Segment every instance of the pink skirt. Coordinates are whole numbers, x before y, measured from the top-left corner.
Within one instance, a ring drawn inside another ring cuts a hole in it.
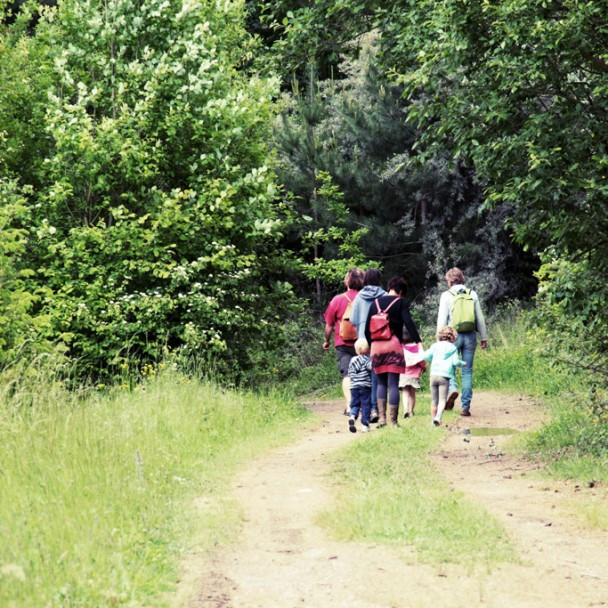
[[[404,358],[403,347],[399,340],[396,336],[392,336],[389,340],[372,341],[370,352],[373,370],[377,374],[390,372],[400,374],[404,373],[405,369],[405,362]]]

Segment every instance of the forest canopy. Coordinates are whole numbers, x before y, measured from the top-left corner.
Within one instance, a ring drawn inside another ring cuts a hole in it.
[[[327,0],[313,2],[210,2],[158,0],[64,0],[44,3],[2,1],[0,51],[0,365],[41,352],[62,353],[77,361],[83,375],[113,374],[131,361],[156,361],[172,351],[214,362],[227,373],[258,366],[251,344],[262,344],[267,351],[289,347],[295,335],[307,335],[349,266],[376,266],[407,278],[414,305],[431,312],[444,271],[459,265],[490,308],[508,298],[528,299],[536,293],[537,321],[559,336],[578,334],[581,345],[602,358],[608,344],[605,279],[608,249],[606,158],[608,47],[605,2],[510,0],[504,2]]]

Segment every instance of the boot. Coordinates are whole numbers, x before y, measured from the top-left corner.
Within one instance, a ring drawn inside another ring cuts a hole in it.
[[[397,426],[398,424],[398,416],[399,406],[398,404],[396,405],[389,405],[390,419],[392,425]]]
[[[378,399],[377,401],[379,418],[377,423],[378,428],[383,427],[387,425],[386,414],[386,400]]]

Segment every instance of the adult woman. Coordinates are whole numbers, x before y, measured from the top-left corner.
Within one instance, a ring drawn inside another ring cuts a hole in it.
[[[456,295],[462,292],[469,294],[474,304],[475,320],[475,328],[466,332],[457,326],[458,336],[455,345],[461,358],[466,362],[466,366],[462,368],[462,405],[461,416],[471,416],[470,409],[473,392],[473,366],[478,334],[482,350],[487,348],[487,331],[484,317],[477,293],[473,290],[468,289],[465,284],[465,276],[459,268],[455,267],[446,272],[445,279],[449,289],[441,294],[437,322],[437,330],[446,325],[453,326],[452,309]],[[456,380],[453,376],[450,381],[448,398],[446,402],[446,409],[453,409],[458,393]]]
[[[397,276],[390,279],[388,286],[388,294],[379,297],[371,306],[368,315],[365,331],[366,338],[371,347],[370,352],[374,371],[377,375],[377,400],[379,416],[378,426],[386,426],[387,400],[389,407],[391,424],[397,424],[400,394],[399,387],[399,374],[404,372],[405,366],[402,341],[404,326],[409,334],[409,340],[420,343],[420,337],[410,315],[408,302],[404,297],[406,290],[406,282],[403,277]],[[374,340],[371,335],[370,326],[372,316],[378,312],[378,308],[387,312],[391,336],[388,340]]]

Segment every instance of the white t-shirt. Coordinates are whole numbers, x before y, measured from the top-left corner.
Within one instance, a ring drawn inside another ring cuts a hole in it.
[[[441,294],[437,322],[437,331],[443,327],[451,324],[451,313],[454,297],[450,291],[446,291]],[[487,331],[484,317],[481,308],[478,296],[474,290],[471,290],[471,296],[474,301],[476,324],[476,328],[481,341],[487,341]],[[452,290],[466,289],[465,285],[456,284],[451,287]]]

